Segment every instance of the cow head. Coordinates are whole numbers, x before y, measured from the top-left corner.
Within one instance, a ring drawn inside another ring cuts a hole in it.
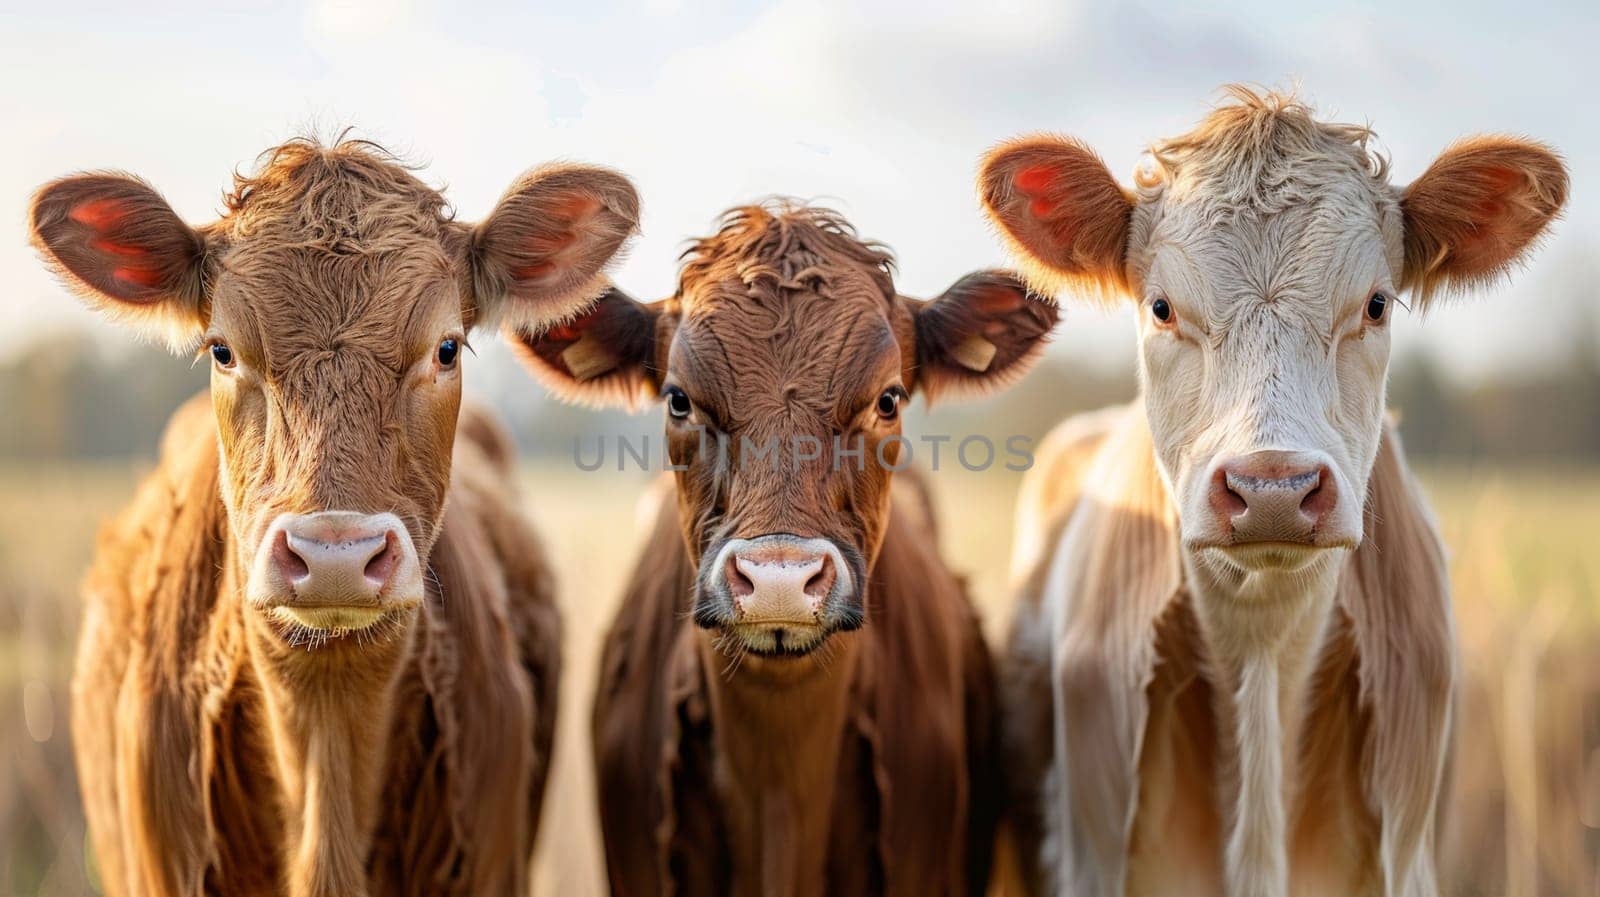
[[[246,586],[247,604],[288,641],[315,640],[406,618],[424,597],[424,564],[437,535],[448,485],[467,334],[475,324],[500,318],[535,327],[568,316],[596,295],[600,269],[635,227],[638,201],[628,181],[611,171],[573,166],[535,170],[514,183],[487,220],[475,226],[454,221],[442,196],[370,143],[294,141],[267,153],[254,177],[238,177],[221,220],[192,229],[145,183],[121,174],[80,174],[48,184],[35,196],[30,214],[33,242],[69,285],[93,307],[200,354],[211,367],[211,389],[223,465],[222,493]]]
[[[1547,147],[1514,138],[1480,137],[1455,144],[1408,188],[1390,186],[1386,161],[1367,150],[1367,128],[1317,122],[1306,107],[1288,98],[1235,88],[1235,102],[1215,110],[1192,134],[1154,144],[1132,191],[1120,187],[1092,151],[1071,139],[1032,136],[1002,145],[984,159],[980,181],[981,202],[1041,289],[1084,288],[1102,295],[1124,294],[1137,303],[1142,390],[1162,472],[1178,508],[1184,544],[1236,571],[1298,567],[1362,540],[1364,495],[1381,434],[1391,323],[1407,290],[1419,308],[1441,293],[1494,282],[1521,259],[1564,205],[1568,181],[1561,162]]]
[[[726,215],[719,233],[692,245],[673,298],[645,306],[614,290],[568,326],[519,337],[529,366],[554,392],[571,399],[629,404],[645,398],[663,402],[668,453],[676,471],[682,528],[690,556],[699,569],[692,614],[699,625],[731,636],[732,647],[767,654],[804,654],[835,631],[857,628],[865,618],[867,579],[885,532],[891,471],[902,464],[901,416],[910,395],[998,384],[1025,372],[1055,321],[1055,308],[1029,299],[1021,283],[1005,271],[973,273],[930,302],[901,297],[894,289],[890,257],[879,245],[860,241],[844,220],[822,209],[782,206],[737,208]]]

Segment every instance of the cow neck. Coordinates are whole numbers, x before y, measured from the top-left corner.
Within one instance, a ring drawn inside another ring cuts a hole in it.
[[[1222,570],[1203,556],[1184,550],[1185,577],[1205,639],[1206,655],[1218,688],[1220,731],[1231,732],[1232,780],[1231,821],[1225,855],[1228,892],[1246,897],[1287,894],[1288,809],[1294,785],[1305,694],[1332,616],[1335,594],[1348,552],[1335,548],[1301,571],[1241,574]]]
[[[800,658],[744,657],[729,674],[730,659],[718,650],[711,634],[700,632],[699,651],[705,669],[718,762],[716,782],[726,813],[726,830],[732,853],[734,882],[755,883],[753,893],[783,897],[824,893],[828,835],[840,755],[860,652],[860,632],[835,633],[820,650]]]
[[[320,895],[362,895],[367,892],[366,860],[376,819],[386,757],[383,751],[393,719],[396,687],[416,637],[417,613],[380,636],[362,643],[349,637],[314,648],[290,647],[261,616],[245,606],[242,591],[235,589],[246,635],[248,660],[264,706],[270,745],[269,764],[275,775],[285,817],[284,848],[287,894],[293,897]],[[236,556],[230,578],[237,584],[246,580]]]

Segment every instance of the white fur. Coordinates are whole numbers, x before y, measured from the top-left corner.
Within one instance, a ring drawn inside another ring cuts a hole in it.
[[[1289,897],[1289,830],[1302,702],[1330,621],[1346,563],[1363,534],[1363,502],[1383,435],[1389,331],[1404,263],[1398,194],[1386,183],[1384,167],[1367,156],[1359,130],[1313,127],[1272,142],[1156,152],[1164,176],[1141,178],[1127,241],[1127,283],[1138,301],[1141,395],[1159,476],[1175,514],[1182,572],[1172,594],[1186,593],[1204,635],[1203,653],[1220,702],[1221,750],[1233,773],[1217,786],[1225,832],[1221,874],[1228,894],[1243,897]],[[1139,608],[1108,611],[1105,603],[1134,600],[1138,588],[1121,595],[1098,591],[1119,574],[1083,572],[1106,560],[1092,528],[1108,519],[1101,509],[1116,505],[1120,479],[1113,469],[1084,474],[1080,506],[1051,547],[1025,535],[1013,574],[1038,560],[1051,565],[1039,606],[1053,640],[1054,765],[1046,774],[1047,826],[1042,859],[1054,873],[1055,894],[1121,895],[1134,889],[1128,850],[1141,804],[1138,764],[1149,710],[1142,697],[1153,663],[1152,631],[1166,598],[1138,597]],[[1212,476],[1221,460],[1265,451],[1310,455],[1328,466],[1339,500],[1326,525],[1347,537],[1342,545],[1286,550],[1270,560],[1215,546],[1224,539],[1207,497]],[[1430,808],[1426,820],[1391,818],[1387,796],[1372,794],[1372,810],[1380,822],[1383,893],[1416,897],[1436,894],[1431,858],[1433,795],[1409,802]],[[1185,895],[1209,887],[1170,869],[1137,877],[1164,894]],[[1383,321],[1366,321],[1365,308],[1375,292],[1390,299]],[[1177,322],[1158,322],[1150,308],[1158,297],[1171,303]],[[1117,730],[1110,737],[1072,724],[1087,717]],[[1112,433],[1097,457],[1123,462]],[[1110,712],[1082,710],[1097,698]],[[1430,742],[1417,755],[1441,756]]]
[[[1244,897],[1286,897],[1288,878],[1286,805],[1293,777],[1295,720],[1283,710],[1305,686],[1345,553],[1339,549],[1308,552],[1304,568],[1284,571],[1254,569],[1215,549],[1192,547],[1217,538],[1208,500],[1210,477],[1219,460],[1264,451],[1306,452],[1326,459],[1340,496],[1332,525],[1360,541],[1362,501],[1382,430],[1389,339],[1387,323],[1367,322],[1364,309],[1375,291],[1394,297],[1402,258],[1398,206],[1390,190],[1343,159],[1293,159],[1302,180],[1273,196],[1270,209],[1234,202],[1235,188],[1205,166],[1178,166],[1171,181],[1144,188],[1135,215],[1129,265],[1141,290],[1140,349],[1142,392],[1160,469],[1178,509],[1188,583],[1221,672],[1232,680],[1236,783],[1230,806],[1225,869],[1229,892]],[[1177,326],[1163,326],[1149,311],[1158,296],[1171,303]]]

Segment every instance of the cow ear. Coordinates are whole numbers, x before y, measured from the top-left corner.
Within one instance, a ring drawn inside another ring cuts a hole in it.
[[[980,198],[985,211],[1012,249],[1031,285],[1050,296],[1069,289],[1101,295],[1125,293],[1128,287],[1125,261],[1133,200],[1112,177],[1102,160],[1083,143],[1059,136],[1032,136],[1009,141],[990,152],[982,161],[979,182]]]
[[[31,242],[73,291],[92,307],[166,341],[176,351],[192,346],[206,326],[208,310],[203,273],[206,245],[202,234],[184,223],[152,187],[130,176],[108,172],[71,176],[45,185],[34,195],[29,213]]]
[[[967,274],[940,296],[915,308],[917,374],[914,386],[931,400],[944,393],[974,393],[1002,387],[1021,377],[1037,358],[1059,317],[1056,305],[1031,297],[1025,284],[1012,272],[993,270]]]
[[[527,172],[507,191],[488,218],[470,230],[472,293],[469,317],[473,324],[501,323],[536,328],[573,317],[606,287],[601,273],[639,224],[639,201],[633,185],[622,174],[599,167],[560,164]]]
[[[622,407],[632,411],[657,398],[664,378],[658,362],[658,349],[669,337],[663,303],[642,304],[615,287],[609,287],[590,307],[568,322],[544,328],[507,324],[505,330],[519,357],[537,379],[563,401],[599,407]]]
[[[1440,289],[1446,292],[1470,289],[1494,281],[1517,263],[1535,245],[1561,211],[1568,197],[1569,179],[1561,158],[1552,149],[1531,141],[1507,137],[1487,136],[1468,139],[1446,149],[1417,180],[1404,190],[1401,200],[1404,224],[1404,268],[1401,287],[1412,289],[1423,301]]]

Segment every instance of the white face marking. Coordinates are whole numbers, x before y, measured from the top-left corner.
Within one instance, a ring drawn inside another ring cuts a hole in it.
[[[1352,147],[1342,159],[1335,153],[1277,160],[1278,170],[1295,172],[1293,178],[1273,185],[1270,172],[1217,169],[1187,177],[1181,166],[1166,183],[1142,189],[1130,233],[1129,261],[1138,293],[1142,389],[1162,471],[1177,502],[1185,544],[1198,547],[1226,540],[1228,533],[1207,499],[1220,463],[1260,452],[1289,452],[1331,471],[1339,502],[1324,524],[1328,542],[1360,542],[1362,501],[1381,433],[1390,343],[1388,329],[1402,257],[1400,216],[1395,192],[1358,164]],[[1390,298],[1381,323],[1368,320],[1366,308],[1375,292]],[[1162,322],[1152,309],[1157,298],[1167,300],[1170,320]]]

